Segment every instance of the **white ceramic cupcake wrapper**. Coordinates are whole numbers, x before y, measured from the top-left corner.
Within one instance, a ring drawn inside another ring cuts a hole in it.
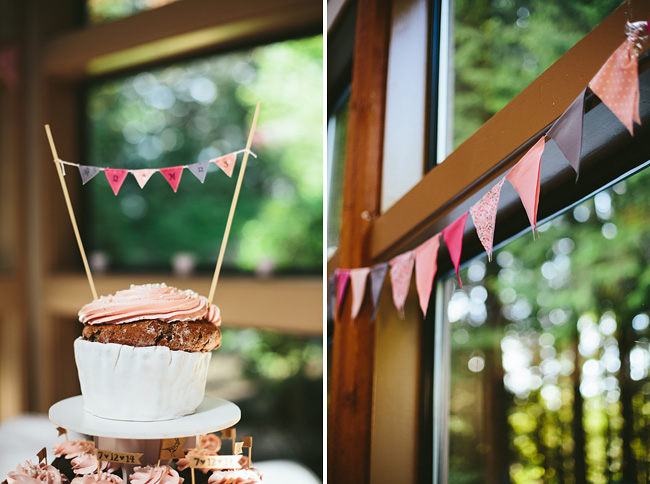
[[[75,357],[86,411],[99,417],[118,420],[145,421],[169,420],[193,413],[204,398],[206,379],[211,353],[173,351],[164,346],[148,347],[134,347],[120,344],[91,342],[78,338],[74,344]]]

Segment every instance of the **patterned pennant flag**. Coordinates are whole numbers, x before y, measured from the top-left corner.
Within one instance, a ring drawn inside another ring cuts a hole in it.
[[[93,166],[78,165],[78,168],[81,176],[82,182],[84,185],[103,169]]]
[[[370,268],[359,268],[350,270],[351,287],[352,297],[352,309],[351,314],[353,322],[357,318],[364,299],[367,277],[370,271]]]
[[[132,175],[133,175],[141,189],[144,187],[154,173],[159,170],[153,169],[137,169],[135,170],[130,170]]]
[[[117,195],[128,173],[128,170],[120,169],[115,169],[105,168],[104,171],[106,175],[108,181],[115,195]]]
[[[243,453],[243,442],[235,442],[234,451],[234,455],[239,455]]]
[[[165,178],[169,183],[176,193],[182,174],[183,170],[183,166],[173,166],[175,167],[163,168],[159,169],[160,172]]]
[[[413,271],[415,255],[415,251],[409,251],[393,258],[390,262],[390,275],[392,286],[392,290],[393,300],[399,314],[402,319],[404,318],[404,305],[409,291],[411,275]]]
[[[421,309],[425,317],[427,310],[434,279],[437,269],[437,256],[440,243],[441,234],[437,234],[419,246],[415,250],[415,264],[416,288],[418,292]]]
[[[389,265],[387,261],[376,265],[371,268],[370,273],[371,297],[372,295],[373,311],[371,321],[375,321],[379,301],[385,278]]]
[[[462,282],[459,275],[459,267],[461,256],[464,231],[469,212],[468,211],[455,221],[444,229],[443,228],[442,235],[443,239],[447,247],[457,275],[459,286],[462,287]]]
[[[623,42],[609,58],[589,83],[589,87],[626,127],[633,136],[633,121],[640,125],[641,123],[639,112],[638,56],[635,46],[636,35]]]
[[[210,161],[203,161],[196,163],[186,166],[198,179],[203,184],[207,174]]]
[[[350,269],[337,269],[336,275],[337,279],[337,311],[340,315],[341,306],[342,307],[347,288],[350,278]]]
[[[161,439],[161,448],[159,456],[160,460],[185,458],[185,452],[183,447],[185,442],[186,438],[172,438],[168,439]]]
[[[538,142],[533,146],[511,170],[506,176],[518,193],[528,216],[534,235],[537,228],[537,215],[539,199],[541,159],[546,141],[543,135]]]
[[[236,160],[236,154],[232,153],[213,160],[224,172],[228,177],[232,177],[233,172]]]
[[[496,218],[501,189],[505,181],[505,176],[475,204],[470,209],[470,213],[479,238],[487,253],[490,262],[492,259],[492,252]]]
[[[586,90],[585,88],[568,108],[556,121],[547,133],[548,137],[554,140],[560,150],[578,175],[582,145],[582,141],[584,114],[584,105]]]

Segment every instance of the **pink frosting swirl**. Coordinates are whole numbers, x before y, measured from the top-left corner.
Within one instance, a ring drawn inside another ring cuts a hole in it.
[[[262,483],[261,474],[256,469],[250,468],[252,469],[230,470],[214,471],[208,480],[208,484],[253,484]]]
[[[65,476],[61,474],[59,470],[52,466],[44,463],[37,464],[33,464],[28,459],[23,466],[18,465],[15,471],[9,472],[7,476],[7,484],[67,484],[68,480]]]
[[[83,453],[93,453],[95,447],[93,441],[81,440],[83,441],[62,441],[54,444],[53,449],[54,453],[57,458],[63,456],[67,459],[72,459]]]
[[[81,308],[79,312],[79,321],[85,324],[119,324],[152,319],[157,319],[165,321],[195,321],[204,319],[218,326],[221,322],[219,307],[209,303],[208,299],[190,290],[182,291],[173,287],[169,287],[163,284],[132,285],[130,289],[119,291],[113,295],[103,296]]]
[[[149,465],[145,467],[135,467],[133,472],[129,477],[129,482],[133,484],[183,484],[184,479],[180,477],[177,471],[168,466],[158,466],[154,467]]]
[[[122,478],[116,475],[102,472],[101,474],[91,474],[77,477],[72,480],[70,484],[125,484]]]
[[[74,473],[78,475],[87,475],[95,473],[97,470],[97,458],[93,449],[90,454],[85,452],[80,454],[71,461]],[[119,465],[116,463],[105,461],[101,461],[101,470],[111,473],[118,469]]]

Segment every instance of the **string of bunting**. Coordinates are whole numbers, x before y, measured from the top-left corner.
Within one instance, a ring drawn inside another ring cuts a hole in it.
[[[387,271],[390,275],[393,302],[400,316],[404,318],[404,306],[414,270],[420,306],[425,318],[437,268],[437,260],[441,239],[447,247],[460,285],[462,287],[459,271],[463,239],[467,218],[471,217],[479,239],[491,261],[497,211],[501,190],[506,180],[513,186],[519,196],[532,228],[534,238],[539,235],[537,229],[537,211],[539,202],[541,159],[547,142],[553,140],[576,174],[576,181],[579,174],[586,90],[590,89],[609,109],[633,136],[634,123],[640,125],[639,104],[638,60],[642,40],[646,40],[649,26],[647,20],[626,24],[626,39],[607,60],[585,88],[550,128],[504,177],[499,180],[486,194],[465,213],[444,229],[414,249],[398,255],[388,261],[369,267],[349,269],[336,269],[328,279],[328,311],[330,317],[339,316],[348,290],[352,293],[351,316],[353,321],[357,318],[365,297],[368,277],[370,281],[370,293],[374,310],[371,319],[375,320],[379,299]]]
[[[220,157],[187,165],[181,165],[163,168],[151,169],[120,169],[82,165],[59,159],[54,160],[60,164],[65,176],[65,165],[77,167],[84,185],[100,172],[104,173],[115,195],[117,195],[124,181],[129,173],[133,175],[142,190],[153,174],[157,172],[161,173],[176,193],[184,169],[188,169],[200,182],[204,183],[210,163],[215,163],[228,177],[232,177],[237,155],[241,153],[248,153],[254,157],[257,156],[247,148]]]

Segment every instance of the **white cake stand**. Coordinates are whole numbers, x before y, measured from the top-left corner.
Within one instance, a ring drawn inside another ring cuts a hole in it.
[[[83,397],[79,395],[58,402],[49,408],[49,418],[57,426],[94,437],[97,448],[119,452],[144,453],[141,459],[142,465],[157,464],[160,447],[160,439],[183,437],[192,437],[228,428],[236,424],[241,418],[240,409],[234,403],[218,398],[206,396],[194,414],[170,420],[147,422],[103,419],[85,411]],[[186,447],[195,447],[195,439],[187,439]],[[127,468],[128,473],[132,470]]]

